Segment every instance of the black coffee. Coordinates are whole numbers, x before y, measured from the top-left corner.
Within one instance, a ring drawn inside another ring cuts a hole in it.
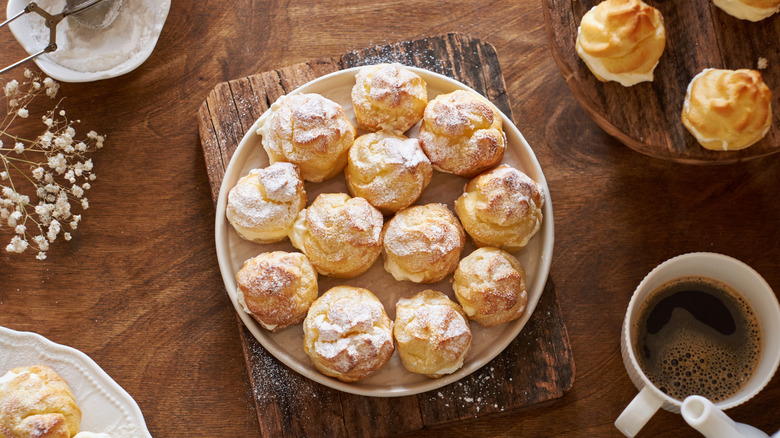
[[[684,277],[665,283],[650,294],[639,309],[636,324],[633,328],[635,354],[642,370],[654,385],[669,396],[681,401],[690,395],[701,395],[715,402],[723,400],[735,394],[751,379],[759,361],[762,343],[760,330],[756,316],[747,301],[731,288],[712,279],[697,277]]]

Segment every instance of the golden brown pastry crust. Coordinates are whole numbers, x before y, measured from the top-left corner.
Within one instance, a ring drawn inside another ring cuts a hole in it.
[[[780,0],[712,0],[714,4],[729,14],[737,18],[756,22],[771,16],[780,11]]]
[[[527,301],[526,276],[524,268],[516,258],[510,254],[497,248],[486,247],[477,249],[461,261],[454,275],[453,289],[459,302],[470,319],[486,327],[490,327],[516,319],[523,315]]]
[[[271,162],[290,162],[299,166],[303,179],[312,182],[319,182],[332,177],[341,172],[346,164],[348,151],[357,135],[357,129],[348,119],[342,107],[336,103],[320,95],[312,93],[281,96],[272,107],[273,115],[257,130],[263,137],[262,142]]]
[[[425,81],[418,75],[397,62],[390,64],[380,64],[361,68],[356,75],[356,83],[352,90],[351,95],[358,126],[363,131],[393,130],[401,133],[407,131],[421,119],[427,102],[427,89]]]
[[[455,270],[465,243],[465,234],[460,223],[451,211],[444,204],[433,203],[425,205],[414,206],[401,210],[385,225],[382,232],[384,264],[385,269],[400,281],[407,280],[419,283],[432,283],[440,281]]]
[[[421,292],[409,299],[400,299],[397,304],[394,331],[398,352],[406,369],[412,372],[426,375],[432,378],[437,378],[454,372],[461,368],[471,347],[472,336],[465,314],[459,305],[440,292],[428,289]]]
[[[354,382],[365,378],[384,365],[390,358],[394,350],[392,333],[393,323],[388,317],[382,304],[373,293],[366,289],[348,286],[337,286],[327,291],[313,303],[303,324],[304,336],[304,349],[317,370],[328,376],[334,377],[345,382]]]
[[[239,294],[238,298],[246,311],[266,329],[273,332],[280,330],[292,324],[297,324],[303,321],[312,302],[316,299],[318,294],[317,273],[305,255],[298,253],[290,253],[282,251],[275,251],[260,254],[246,261],[236,275],[236,280]]]
[[[463,194],[455,202],[455,209],[466,231],[472,238],[477,246],[495,246],[513,252],[523,248],[534,234],[540,229],[543,218],[542,211],[545,199],[543,188],[524,173],[507,165],[502,165],[472,179],[466,186]]]
[[[350,278],[361,274],[370,268],[379,256],[382,248],[381,232],[383,224],[383,215],[364,199],[359,197],[352,198],[345,193],[330,193],[319,195],[309,207],[301,211],[290,235],[291,243],[306,255],[320,274],[343,278]]]
[[[506,138],[502,128],[501,114],[487,99],[472,91],[458,90],[451,93],[437,96],[426,107],[419,135],[420,145],[432,163],[434,169],[444,172],[466,177],[470,177],[498,164],[502,160],[506,145]]]
[[[16,438],[70,438],[78,433],[82,415],[69,386],[66,381],[47,365],[34,365],[29,367],[22,367],[13,369],[0,379],[0,435]]]
[[[229,222],[243,239],[263,244],[279,241],[287,237],[298,214],[306,206],[306,194],[304,184],[298,167],[292,163],[277,162],[264,169],[253,169],[245,176],[229,191],[226,209],[226,216]]]
[[[734,70],[706,69],[693,78],[688,88],[684,102],[681,116],[682,122],[702,146],[711,150],[739,150],[749,147],[763,138],[772,124],[771,91],[763,81],[760,72],[753,70]]]
[[[411,205],[420,197],[432,178],[432,165],[420,147],[417,139],[411,139],[400,134],[386,131],[380,131],[363,135],[357,138],[349,152],[348,163],[345,169],[346,181],[351,194],[365,199],[384,214],[392,213]]]
[[[665,30],[661,13],[656,9],[639,0],[606,0],[593,7],[583,16],[576,41],[577,52],[594,75],[601,81],[611,80],[620,82],[623,86],[631,86],[641,81],[653,81],[653,72],[665,48]]]

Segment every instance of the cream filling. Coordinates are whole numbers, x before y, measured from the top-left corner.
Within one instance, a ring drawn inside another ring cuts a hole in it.
[[[112,437],[108,434],[104,433],[96,433],[87,431],[83,431],[78,433],[73,437],[76,438],[110,438]]]
[[[466,355],[470,350],[470,348],[464,348],[459,357],[457,363],[450,367],[442,368],[431,374],[437,375],[441,375],[450,374],[456,371],[462,367],[464,363]],[[458,316],[461,320],[464,325],[468,325],[462,315],[458,313]]]
[[[425,279],[425,273],[412,273],[407,271],[402,268],[390,257],[386,257],[384,265],[386,271],[390,273],[398,281],[402,281],[406,280],[411,281],[417,283],[422,283]]]
[[[304,246],[304,242],[305,238],[308,234],[308,230],[306,224],[306,209],[304,209],[299,212],[290,230],[288,235],[291,242],[293,246],[301,251],[305,254]]]
[[[780,10],[780,5],[769,8],[759,8],[745,4],[739,0],[713,0],[714,4],[729,14],[737,18],[754,22],[762,20],[774,14]]]
[[[617,82],[626,87],[632,86],[641,82],[652,82],[654,78],[653,73],[658,64],[658,60],[648,73],[627,73],[615,74],[606,69],[603,63],[599,58],[591,56],[584,52],[579,44],[576,44],[577,52],[586,63],[591,70],[598,76],[606,80]],[[580,37],[580,28],[578,28],[578,40]]]
[[[268,123],[280,106],[277,99],[269,108],[256,122],[254,126],[255,132],[259,135],[263,136],[270,126],[270,123]]]
[[[287,230],[277,231],[257,231],[238,225],[234,219],[232,214],[228,214],[228,219],[236,231],[242,238],[255,242],[261,242],[277,241],[282,239],[287,236]]]

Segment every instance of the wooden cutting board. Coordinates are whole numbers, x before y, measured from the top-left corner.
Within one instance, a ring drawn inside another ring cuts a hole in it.
[[[645,1],[663,14],[666,33],[666,48],[655,71],[654,81],[625,87],[615,82],[599,82],[576,53],[575,44],[578,28],[583,15],[602,0],[541,0],[552,53],[561,72],[577,100],[602,129],[636,151],[658,158],[692,164],[728,163],[765,156],[780,151],[780,19],[780,13],[759,22],[740,20],[727,14],[712,4],[711,0],[663,1],[651,0]],[[756,69],[759,58],[766,58],[769,67],[760,71],[764,80],[772,91],[773,123],[766,137],[752,146],[741,151],[710,151],[703,148],[685,128],[680,119],[685,94],[690,80],[705,68],[736,69]]]
[[[239,319],[239,329],[263,437],[298,437],[388,436],[522,408],[559,398],[572,387],[574,376],[574,366],[567,333],[552,280],[548,279],[544,292],[532,316],[522,331],[506,350],[478,371],[448,386],[418,395],[394,398],[365,397],[338,391],[314,382],[294,372],[279,362],[259,344]],[[394,61],[435,71],[465,83],[489,98],[511,118],[512,112],[495,49],[487,43],[461,34],[450,34],[441,36],[358,50],[336,58],[320,59],[219,84],[210,93],[198,112],[199,131],[215,205],[226,166],[247,129],[278,97],[315,78],[334,71],[355,66]]]

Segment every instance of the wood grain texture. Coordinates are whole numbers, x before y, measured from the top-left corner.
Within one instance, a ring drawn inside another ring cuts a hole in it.
[[[63,84],[59,94],[70,117],[81,119],[77,132],[96,131],[107,136],[106,147],[93,156],[98,177],[89,193],[90,207],[70,242],[56,241],[44,262],[35,261],[34,254],[12,255],[2,250],[11,234],[7,226],[0,227],[0,325],[17,330],[30,330],[85,352],[136,399],[154,438],[261,437],[254,390],[250,383],[235,312],[224,291],[217,265],[214,240],[214,204],[198,130],[198,109],[216,84],[319,58],[338,58],[352,50],[462,31],[495,47],[516,124],[534,150],[546,176],[555,212],[555,245],[551,272],[576,364],[576,383],[563,397],[525,409],[408,432],[403,437],[622,437],[612,424],[636,391],[625,372],[619,350],[619,330],[631,293],[647,272],[666,259],[690,251],[713,251],[736,257],[756,269],[776,291],[780,291],[780,247],[776,239],[780,218],[780,154],[722,166],[690,166],[640,155],[605,133],[576,100],[552,57],[544,20],[545,4],[537,0],[431,0],[389,1],[328,0],[210,1],[174,1],[159,42],[148,61],[128,75],[93,83]],[[772,432],[779,430],[780,374],[764,390],[746,404],[727,411],[733,419]],[[701,437],[678,416],[662,410],[653,417],[638,437]],[[0,32],[0,65],[21,59],[24,51],[4,28]],[[0,75],[0,82],[23,77],[19,71]],[[325,423],[306,426],[317,431],[332,426]]]
[[[764,80],[773,92],[772,105],[776,109],[780,103],[780,60],[775,42],[780,40],[780,14],[756,23],[737,19],[730,16],[712,4],[710,0],[691,0],[682,5],[673,2],[649,1],[663,14],[666,33],[666,48],[655,71],[653,83],[644,82],[627,88],[616,82],[602,82],[596,79],[576,53],[575,44],[578,28],[583,15],[601,1],[595,0],[542,0],[545,20],[553,56],[570,89],[588,114],[608,133],[636,151],[658,158],[685,163],[698,164],[728,163],[760,157],[780,151],[780,111],[774,110],[773,127],[764,139],[742,151],[712,151],[702,148],[681,122],[680,116],[687,87],[693,77],[705,68],[756,69],[759,57],[767,58],[771,67],[761,72]]]
[[[298,436],[387,436],[531,406],[561,397],[574,383],[574,367],[553,284],[549,282],[534,314],[522,332],[501,355],[478,371],[454,384],[425,394],[395,398],[362,397],[333,390],[299,376],[274,359],[244,327],[240,328],[263,435],[269,437]],[[267,97],[289,92],[317,77],[340,69],[381,62],[400,62],[426,68],[457,79],[492,99],[495,104],[511,118],[512,111],[494,48],[485,42],[460,34],[450,34],[442,36],[403,42],[350,52],[335,60],[318,60],[231,81],[217,85],[201,106],[198,117],[203,149],[215,204],[225,168],[242,135],[235,136],[235,128],[241,125],[245,131],[274,101]],[[329,424],[328,428],[319,431],[307,429],[313,424]],[[263,89],[254,89],[251,84],[262,84]]]

